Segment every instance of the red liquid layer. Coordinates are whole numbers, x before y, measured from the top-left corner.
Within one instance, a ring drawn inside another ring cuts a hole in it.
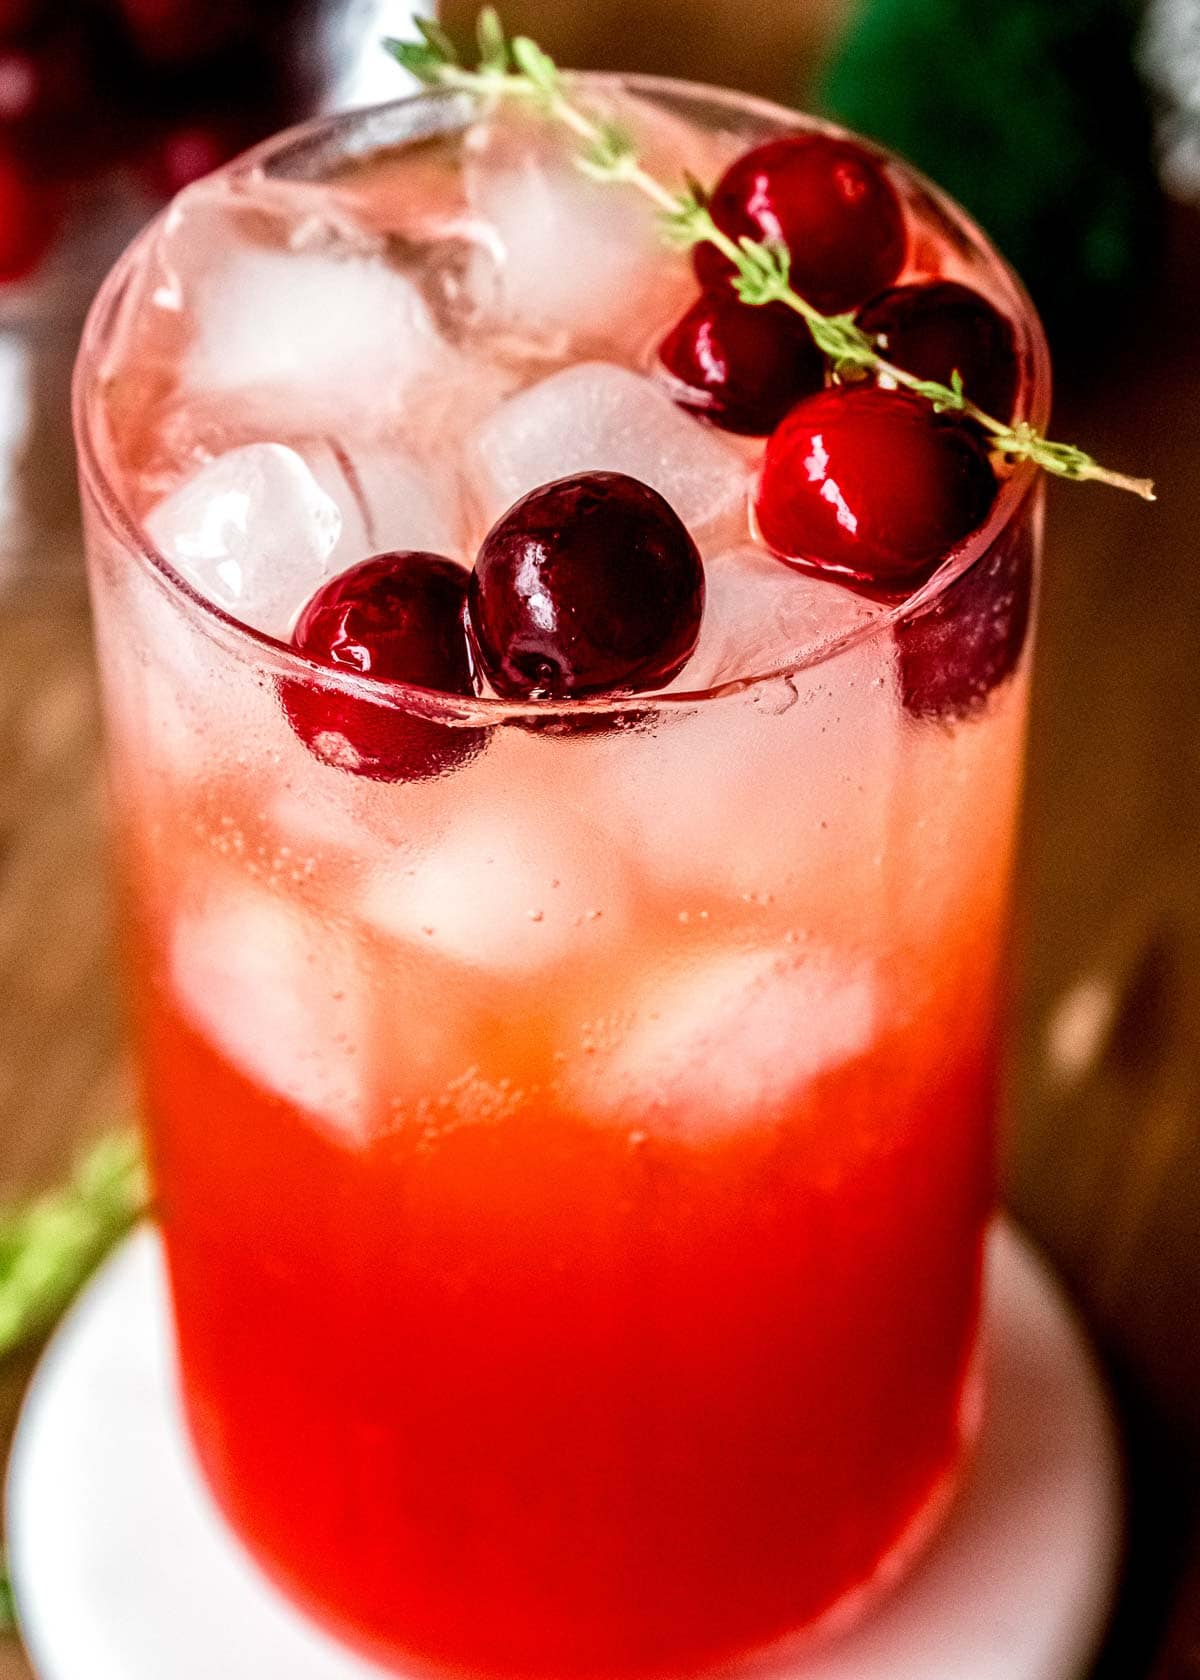
[[[326,1623],[384,1661],[528,1677],[676,1674],[748,1651],[806,1624],[868,1577],[957,1458],[961,1393],[977,1327],[982,1237],[993,1197],[991,1008],[981,999],[952,1011],[944,998],[857,1059],[812,1080],[786,1114],[696,1142],[603,1127],[535,1103],[430,1136],[418,1126],[346,1146],[233,1069],[150,987],[141,1005],[148,1097],[191,1425],[206,1469],[228,1515],[270,1572]]]

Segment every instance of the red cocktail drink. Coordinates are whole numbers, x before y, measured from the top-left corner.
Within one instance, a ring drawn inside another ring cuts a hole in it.
[[[78,383],[94,586],[110,726],[130,974],[188,1418],[209,1482],[233,1526],[285,1590],[352,1643],[393,1665],[529,1677],[679,1675],[745,1657],[849,1608],[902,1565],[941,1508],[971,1431],[982,1245],[992,1206],[998,987],[1022,746],[1037,503],[1025,471],[993,484],[977,520],[898,583],[877,573],[894,529],[828,469],[841,532],[836,576],[814,546],[786,553],[816,446],[788,465],[815,399],[827,456],[842,448],[840,392],[881,438],[912,399],[835,385],[820,359],[708,315],[687,255],[663,250],[644,206],[574,172],[538,119],[434,94],[278,141],[190,194],[126,257],[95,312]],[[1019,288],[965,220],[895,164],[853,147],[897,216],[880,289],[953,282],[999,323],[1019,411],[1044,417],[1045,349]],[[621,116],[659,166],[711,176],[764,139],[829,137],[782,112],[702,90],[597,80],[582,87]],[[942,460],[942,434],[884,452],[875,479],[921,487]],[[969,431],[946,446],[967,480],[987,457]],[[738,380],[714,370],[713,334],[729,333]],[[959,494],[930,478],[930,506]]]

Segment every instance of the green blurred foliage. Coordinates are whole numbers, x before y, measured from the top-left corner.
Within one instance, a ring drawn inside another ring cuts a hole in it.
[[[122,1132],[102,1138],[78,1165],[68,1183],[26,1204],[0,1212],[0,1359],[48,1332],[96,1267],[147,1209],[148,1191],[139,1144],[133,1135]]]
[[[1108,312],[1133,302],[1157,258],[1160,195],[1153,170],[1149,108],[1133,63],[1138,10],[1123,0],[861,0],[823,77],[820,102],[832,116],[898,150],[964,204],[1022,274],[1059,348],[1077,342]]]

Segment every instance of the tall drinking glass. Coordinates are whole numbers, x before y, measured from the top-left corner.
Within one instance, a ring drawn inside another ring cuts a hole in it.
[[[142,521],[168,451],[172,344],[142,342],[155,231],[126,253],[94,307],[77,374],[76,420],[109,749],[128,979],[190,1432],[211,1489],[232,1526],[280,1586],[347,1641],[386,1663],[510,1677],[677,1675],[749,1656],[849,1610],[902,1567],[941,1512],[977,1420],[982,1245],[992,1212],[1000,975],[1022,752],[1040,498],[1030,469],[1006,478],[987,521],[907,603],[863,607],[796,658],[772,663],[749,634],[711,683],[583,704],[450,697],[326,668],[206,599],[151,542]],[[263,196],[335,180],[362,208],[427,191],[435,149],[473,116],[461,96],[432,93],[284,135],[232,170]],[[1018,284],[960,211],[890,160],[912,227],[909,273],[952,272],[990,296],[1016,325],[1023,413],[1044,423],[1049,377],[1041,331]],[[742,149],[807,121],[745,98],[663,82],[591,80],[593,92],[621,88],[642,110]],[[351,714],[382,737],[434,744],[419,774],[368,774],[335,725]],[[179,260],[219,293],[227,229],[202,220]],[[250,399],[220,384],[220,344],[201,424],[236,440]],[[340,422],[352,430],[357,372],[347,361]],[[441,494],[434,458],[409,498]],[[294,347],[301,370],[325,355],[316,337]],[[310,252],[275,253],[280,283]]]

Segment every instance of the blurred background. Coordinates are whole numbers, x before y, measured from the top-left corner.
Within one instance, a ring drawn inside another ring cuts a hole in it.
[[[1057,364],[1055,430],[1117,466],[1158,480],[1155,508],[1105,490],[1052,484],[1017,949],[1007,1186],[1012,1204],[1062,1270],[1096,1339],[1119,1397],[1129,1448],[1132,1517],[1127,1584],[1101,1673],[1124,1680],[1200,1678],[1200,613],[1196,605],[1200,471],[1200,0],[510,0],[503,17],[568,65],[638,69],[715,81],[829,113],[899,149],[966,203],[1020,269],[1046,317]],[[112,973],[95,700],[66,417],[69,366],[86,299],[116,250],[161,198],[267,131],[318,107],[380,95],[399,82],[373,44],[410,9],[354,0],[0,0],[0,1198],[19,1198],[59,1181],[84,1142],[130,1115]],[[12,1420],[32,1354],[0,1362],[0,1414]],[[444,0],[440,14],[450,29],[470,30],[475,0]],[[13,1640],[0,1640],[0,1680],[27,1680]]]

